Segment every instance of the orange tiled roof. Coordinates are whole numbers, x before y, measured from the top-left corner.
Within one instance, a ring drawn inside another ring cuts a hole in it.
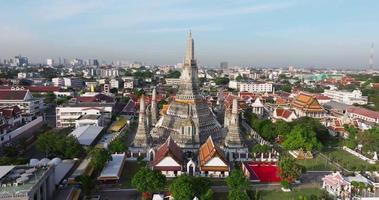
[[[323,111],[323,110],[319,103],[315,97],[316,96],[307,93],[301,92],[297,97],[296,99],[292,101],[292,106],[293,106],[308,112],[319,112]]]
[[[204,166],[205,164],[213,158],[215,157],[219,157],[224,163],[228,163],[227,162],[223,153],[221,149],[215,146],[213,141],[211,137],[208,137],[208,138],[204,144],[200,147],[199,154],[200,167]]]

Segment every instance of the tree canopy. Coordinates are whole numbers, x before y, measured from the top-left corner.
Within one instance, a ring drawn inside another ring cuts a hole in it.
[[[226,179],[227,184],[229,192],[228,195],[228,199],[231,200],[244,200],[249,199],[247,192],[247,190],[249,187],[249,182],[240,169],[234,169]]]
[[[154,171],[146,167],[143,167],[133,176],[132,181],[132,186],[136,188],[139,192],[144,192],[153,193],[162,191],[164,189],[166,182],[166,177],[158,171]]]
[[[308,150],[319,150],[322,148],[323,144],[327,142],[329,138],[328,130],[317,120],[312,118],[306,117],[302,117],[295,120],[291,122],[287,122],[280,120],[274,123],[271,122],[271,120],[264,120],[260,119],[254,114],[250,111],[246,111],[245,116],[247,121],[254,130],[256,131],[266,140],[273,142],[277,136],[281,135],[284,138],[283,147],[289,150],[298,149],[302,148]]]
[[[279,174],[281,178],[283,181],[287,181],[290,183],[294,182],[295,180],[299,178],[302,173],[303,169],[303,167],[295,162],[295,161],[292,157],[284,156],[282,157],[281,157],[279,162],[280,174]]]
[[[125,141],[120,137],[114,140],[109,144],[108,148],[111,153],[119,153],[124,152],[128,149],[127,148]]]
[[[112,159],[111,153],[107,150],[102,148],[95,148],[91,150],[89,154],[91,158],[91,160],[90,162],[92,165],[96,170],[100,170],[104,168],[107,162]]]
[[[52,157],[57,156],[63,158],[76,158],[80,156],[84,151],[83,147],[80,144],[77,139],[73,136],[67,136],[61,133],[57,133],[51,131],[40,135],[37,140],[36,143],[37,150],[44,153],[48,157]],[[69,147],[71,148],[66,148]]]
[[[225,77],[216,77],[214,80],[214,81],[216,85],[225,85],[229,83],[229,78]]]
[[[170,191],[173,195],[174,199],[181,200],[193,199],[195,196],[201,199],[212,199],[213,194],[210,190],[210,186],[211,184],[209,179],[205,177],[197,177],[185,175],[181,175],[174,179],[174,180],[170,186]]]
[[[176,70],[170,70],[168,74],[167,73],[166,78],[179,78],[181,76],[181,72]]]

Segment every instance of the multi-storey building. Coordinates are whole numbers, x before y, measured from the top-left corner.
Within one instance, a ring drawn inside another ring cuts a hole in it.
[[[101,117],[101,124],[106,124],[110,122],[112,117],[113,109],[115,105],[115,101],[114,98],[108,96],[103,94],[98,94],[94,95],[87,95],[71,99],[76,102],[56,107],[56,127],[72,127],[76,126],[76,121],[79,120],[89,118],[83,116],[91,115],[90,119],[99,118],[97,117],[93,117],[97,115]]]
[[[325,90],[323,94],[324,95],[333,99],[334,101],[351,105],[355,104],[364,105],[368,103],[368,97],[366,96],[362,96],[362,92],[359,90],[355,90],[351,92],[347,91],[329,90]]]
[[[1,187],[0,192],[0,200],[40,200],[53,199],[53,195],[55,190],[55,172],[54,174],[55,166],[47,166],[47,163],[44,163],[44,166],[35,167],[27,166],[0,166],[0,183]]]
[[[74,104],[65,106],[61,106],[56,108],[56,127],[75,127],[76,125],[76,121],[81,119],[86,118],[85,115],[97,116],[101,116],[105,123],[109,123],[111,120],[113,108],[113,105],[107,104],[88,104],[84,103],[82,104]]]
[[[374,111],[363,108],[357,107],[348,107],[346,111],[347,116],[351,117],[352,118],[356,118],[367,122],[378,123],[379,123],[379,112]]]
[[[245,92],[260,93],[264,93],[268,92],[269,93],[273,92],[273,85],[270,83],[263,83],[255,82],[247,83],[235,81],[230,81],[229,84],[229,88],[232,88],[237,90],[241,92]]]
[[[32,117],[39,113],[41,108],[43,108],[43,101],[42,99],[34,98],[29,90],[23,90],[15,88],[10,88],[12,89],[0,89],[0,107],[18,106],[21,110],[23,116],[28,117]]]
[[[53,85],[57,87],[66,87],[79,88],[83,87],[83,81],[81,79],[77,78],[58,77],[57,77],[56,78],[52,78]]]

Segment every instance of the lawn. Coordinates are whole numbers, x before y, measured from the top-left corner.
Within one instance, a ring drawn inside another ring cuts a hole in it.
[[[139,166],[137,162],[130,161],[126,161],[124,168],[122,172],[120,180],[121,188],[132,188],[131,184],[131,180],[134,175],[141,167],[142,166]]]
[[[324,152],[325,156],[326,155],[333,161],[338,163],[345,168],[351,171],[371,170],[378,170],[379,168],[379,164],[370,164],[347,152],[341,149],[335,149]]]
[[[324,158],[318,154],[312,159],[304,160],[297,160],[296,162],[301,165],[305,167],[309,171],[313,171],[311,170],[318,171],[331,171],[335,170],[336,167],[335,167]]]
[[[258,191],[258,196],[260,196],[259,200],[279,200],[277,199],[284,200],[295,200],[299,199],[300,196],[304,197],[308,197],[310,199],[309,197],[311,196],[317,196],[317,198],[318,200],[322,193],[322,190],[318,188],[305,188],[303,189],[293,189],[293,191],[291,192],[284,192],[279,189],[271,190],[262,190]]]

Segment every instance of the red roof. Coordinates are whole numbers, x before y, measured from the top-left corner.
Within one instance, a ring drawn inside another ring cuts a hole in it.
[[[314,97],[318,100],[331,100],[331,98],[327,96],[320,94],[319,94]]]
[[[0,108],[0,113],[2,113],[2,115],[6,118],[10,118],[17,115],[21,114],[21,111],[19,107],[17,106],[12,106],[10,107],[6,107]]]
[[[56,92],[60,91],[60,88],[59,87],[51,86],[26,86],[25,88],[29,89],[29,91],[34,92]]]
[[[20,90],[29,90],[31,92],[51,92],[60,91],[60,89],[59,87],[51,86],[0,86],[0,89],[7,89],[16,88],[20,88]]]
[[[0,100],[23,100],[25,97],[27,93],[27,90],[16,90],[4,89],[0,89]]]
[[[288,119],[292,113],[292,111],[285,109],[281,108],[277,108],[275,112],[276,112],[277,117],[282,117],[286,119]]]
[[[368,109],[357,107],[350,107],[346,110],[348,111],[346,112],[353,113],[364,116],[375,119],[379,119],[379,112],[373,111]]]
[[[96,94],[98,95],[90,96],[83,96],[77,97],[77,102],[103,102],[110,103],[114,102],[114,98],[106,95],[104,94]]]
[[[184,158],[184,157],[183,153],[181,149],[175,142],[171,137],[168,137],[165,143],[161,145],[158,149],[156,153],[155,160],[154,158],[153,164],[155,165],[157,164],[167,156],[169,156],[173,158],[174,160],[180,164],[183,164]]]

